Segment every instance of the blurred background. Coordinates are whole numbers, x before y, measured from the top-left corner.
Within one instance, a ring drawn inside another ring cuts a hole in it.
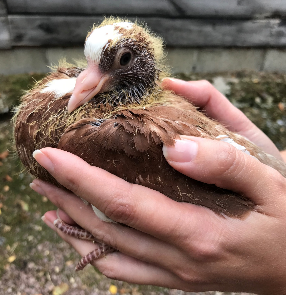
[[[53,208],[46,198],[31,192],[28,186],[32,179],[22,168],[14,151],[11,118],[22,94],[51,70],[48,66],[57,64],[60,59],[65,58],[70,62],[83,57],[83,46],[86,35],[94,23],[100,23],[104,17],[112,15],[145,22],[153,31],[164,38],[167,52],[167,60],[174,76],[188,80],[207,79],[222,92],[273,140],[279,149],[286,149],[286,118],[285,114],[286,94],[286,1],[280,0],[155,0],[50,0],[46,1],[28,0],[0,0],[0,294],[32,295],[41,294],[77,294],[81,295],[90,294],[185,294],[185,292],[147,286],[137,286],[107,279],[90,266],[80,273],[75,273],[74,269],[79,257],[40,221],[40,217],[48,210]],[[206,294],[227,294],[219,292],[207,292]]]
[[[91,28],[93,23],[98,23],[106,16],[110,15],[128,17],[131,21],[136,19],[146,22],[150,28],[164,38],[168,49],[170,62],[175,72],[210,72],[248,70],[274,72],[272,71],[285,72],[285,62],[286,26],[284,20],[286,13],[286,2],[282,0],[230,0],[226,1],[222,0],[155,0],[107,0],[103,1],[93,0],[51,0],[43,2],[32,0],[0,0],[0,9],[0,73],[6,74],[23,73],[31,71],[48,72],[47,64],[56,62],[63,54],[69,58],[82,57],[82,47],[86,36],[86,32]]]

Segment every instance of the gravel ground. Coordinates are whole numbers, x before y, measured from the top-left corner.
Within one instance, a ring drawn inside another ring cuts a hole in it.
[[[0,294],[30,295],[49,294],[58,295],[62,294],[69,295],[102,295],[109,294],[152,295],[183,295],[187,294],[190,295],[195,294],[216,295],[229,294],[233,295],[238,294],[242,295],[247,293],[235,293],[207,292],[201,293],[185,292],[177,290],[172,290],[150,286],[140,286],[129,284],[123,282],[110,280],[99,273],[91,266],[87,266],[83,272],[75,273],[74,269],[76,265],[78,258],[74,259],[76,254],[67,244],[62,242],[55,245],[54,243],[46,242],[38,245],[33,249],[28,258],[32,260],[23,262],[22,268],[12,264],[6,266],[5,271],[0,282]],[[33,257],[38,255],[41,251],[44,255],[39,264],[33,261]],[[115,285],[116,293],[112,292]]]

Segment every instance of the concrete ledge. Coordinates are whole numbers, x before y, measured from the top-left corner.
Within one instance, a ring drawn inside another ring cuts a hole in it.
[[[0,16],[0,49],[6,49],[11,47],[9,27],[8,21],[7,17],[3,16]]]
[[[194,48],[167,48],[167,62],[172,69],[173,74],[180,73],[205,73],[247,70],[252,71],[262,71],[286,73],[286,49],[281,50],[267,49],[214,49],[204,48],[200,49]],[[83,51],[83,47],[59,48],[41,48],[16,48],[9,50],[0,50],[0,74],[11,74],[35,72],[41,72],[43,73],[51,71],[48,66],[53,65],[57,65],[60,59],[66,58],[68,62],[75,62],[73,60],[84,59]]]
[[[35,48],[31,49],[23,48],[22,49],[2,50],[0,52],[0,74],[12,74],[23,73],[38,72],[40,73],[49,71],[48,70],[47,66],[48,62],[46,56],[46,50],[42,48]]]
[[[236,71],[245,70],[258,71],[262,70],[265,53],[265,49],[169,49],[167,58],[173,70],[173,73],[185,73],[187,74],[192,72],[196,73]],[[284,52],[286,59],[286,49]]]
[[[268,49],[265,56],[265,62],[263,68],[264,68],[269,72],[286,72],[286,50],[272,49]]]

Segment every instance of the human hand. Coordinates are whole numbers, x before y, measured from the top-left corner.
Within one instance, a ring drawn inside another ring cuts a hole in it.
[[[218,121],[224,125],[230,130],[244,136],[248,139],[253,142],[263,150],[281,160],[284,154],[280,155],[280,154],[277,148],[271,140],[254,124],[221,93],[210,83],[207,81],[191,81],[187,82],[182,80],[170,78],[165,78],[162,83],[162,87],[173,91],[177,94],[182,96],[191,101],[196,106],[205,111],[208,116]]]
[[[285,163],[286,161],[286,150],[284,150],[280,152],[280,154],[282,158],[284,161]]]
[[[178,153],[176,147],[165,147],[164,152],[167,160],[175,165],[177,169],[192,178],[238,192],[250,198],[256,205],[255,211],[251,211],[241,219],[220,216],[206,208],[184,203],[178,203],[153,190],[135,184],[131,184],[97,167],[93,167],[74,155],[57,149],[46,148],[35,154],[36,160],[64,186],[71,192],[65,191],[38,180],[34,181],[32,188],[47,197],[61,210],[61,217],[68,222],[74,221],[94,235],[95,239],[110,245],[119,250],[91,263],[108,277],[138,284],[150,284],[191,291],[219,290],[224,291],[243,291],[264,294],[283,294],[286,290],[286,257],[285,250],[286,236],[285,232],[286,216],[286,180],[275,170],[261,163],[254,158],[240,152],[227,143],[192,137],[180,141],[180,149],[184,144],[185,150]],[[45,222],[78,251],[82,256],[93,250],[95,246],[90,242],[78,240],[62,233],[54,227],[53,222],[56,218],[56,213],[52,211],[45,214]],[[112,224],[100,221],[95,215],[90,207],[85,206],[77,196],[85,199],[118,223]],[[191,161],[183,162],[183,152],[187,155],[191,148],[194,157]]]

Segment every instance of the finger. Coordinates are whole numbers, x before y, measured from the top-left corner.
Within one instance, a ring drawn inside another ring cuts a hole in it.
[[[63,211],[59,209],[57,211],[57,217],[67,224],[72,225],[76,225],[76,222],[68,215]]]
[[[106,259],[100,259],[92,264],[99,269],[99,271],[109,278],[123,281],[135,284],[152,285],[170,288],[178,288],[179,285],[182,290],[191,291],[202,290],[202,288],[197,286],[195,284],[188,284],[179,278],[171,272],[157,266],[150,264],[144,262],[128,256],[118,252],[112,253],[107,256]]]
[[[61,150],[49,148],[45,148],[40,151],[35,152],[34,156],[38,163],[46,169],[64,186],[75,193],[75,195],[80,196],[95,206],[108,217],[113,220],[122,223],[163,240],[177,239],[179,234],[184,235],[184,233],[177,230],[184,225],[195,228],[205,226],[204,230],[208,231],[209,222],[221,222],[213,212],[208,209],[194,205],[175,202],[158,192],[139,185],[129,183],[99,168],[91,166],[77,156]],[[160,203],[160,210],[156,209]],[[167,230],[165,224],[169,225]],[[190,215],[192,223],[190,225]],[[172,217],[170,222],[170,215]]]
[[[194,283],[191,287],[173,273],[161,267],[156,266],[134,258],[119,252],[107,254],[107,255],[92,262],[91,264],[97,268],[100,272],[109,278],[136,284],[143,284],[161,286],[171,288],[175,288],[180,285],[184,289],[189,290],[193,288],[192,290],[198,290]],[[53,224],[53,220],[57,218],[55,211],[50,211],[45,214],[44,222],[50,227],[57,232],[60,237],[69,244],[83,257],[95,249],[95,245],[91,242],[77,239],[65,234],[57,229]]]
[[[195,105],[205,110],[208,116],[218,121],[224,125],[230,130],[242,135],[254,142],[267,152],[279,158],[281,157],[277,149],[271,140],[255,125],[221,93],[210,83],[206,80],[200,81],[193,81],[187,82],[182,80],[176,79],[165,78],[162,83],[162,86],[167,89],[173,90],[176,94],[180,95],[191,101]]]
[[[82,202],[80,199],[69,193],[64,191],[60,192],[60,189],[49,184],[37,181],[46,195],[54,204],[62,209],[78,223],[82,227],[92,234],[96,241],[105,243],[125,254],[140,260],[167,268],[172,264],[173,270],[180,267],[179,261],[185,261],[185,254],[178,250],[177,247],[136,230],[117,224],[103,222],[97,218],[90,207],[82,207]],[[177,240],[179,245],[182,249],[185,243],[189,250],[192,247],[188,240],[191,238],[193,244],[196,245],[196,241],[203,242],[204,238],[189,233],[187,237],[183,239],[184,242],[175,239],[174,243],[175,245]],[[50,212],[46,214],[48,222],[53,223],[56,218],[56,214]],[[201,224],[201,229],[204,233],[204,236],[207,237],[207,231],[205,231],[204,224]],[[211,227],[211,233],[213,236],[213,227]],[[196,230],[196,234],[201,231]]]
[[[284,150],[280,152],[280,154],[282,158],[284,161],[285,163],[286,161],[286,150]]]
[[[277,202],[283,200],[281,193],[286,190],[286,182],[284,177],[278,172],[272,168],[263,164],[256,159],[238,150],[233,146],[227,143],[194,137],[186,137],[176,141],[174,146],[163,146],[163,152],[165,157],[171,166],[180,172],[192,178],[203,182],[208,183],[243,194],[253,200],[255,204],[262,205],[269,205],[269,201],[273,202],[273,196],[275,196]]]

